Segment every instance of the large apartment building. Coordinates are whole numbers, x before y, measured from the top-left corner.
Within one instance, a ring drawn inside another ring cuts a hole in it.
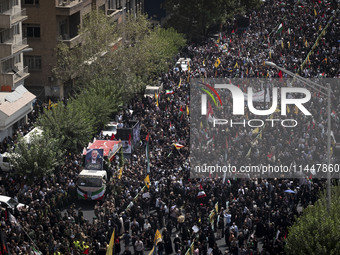
[[[27,41],[22,32],[22,22],[27,19],[26,10],[22,9],[20,0],[0,0],[0,142],[7,136],[11,136],[16,129],[24,125],[27,121],[27,114],[32,111],[33,107],[32,106],[35,96],[24,88],[25,79],[29,77],[28,69],[23,60],[23,52],[32,50],[28,46]]]
[[[135,13],[143,10],[143,0],[21,0],[23,7],[26,8],[28,19],[23,22],[23,34],[27,37],[29,45],[32,50],[24,54],[24,63],[27,65],[30,76],[26,83],[27,88],[39,97],[52,96],[63,98],[66,93],[64,89],[68,87],[61,83],[53,76],[52,69],[56,62],[55,48],[59,40],[62,41],[72,48],[81,43],[81,39],[78,32],[78,28],[82,25],[83,19],[93,10],[103,11],[118,23],[123,21],[123,15],[128,12]]]

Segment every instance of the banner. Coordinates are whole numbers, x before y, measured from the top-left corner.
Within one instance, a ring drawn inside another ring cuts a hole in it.
[[[122,140],[122,145],[123,153],[126,154],[131,154],[132,150],[132,145],[130,141],[130,144],[128,140]]]
[[[104,150],[102,149],[88,149],[86,154],[85,165],[85,169],[90,170],[102,170],[103,168],[103,160]]]
[[[264,102],[265,99],[265,102],[270,102],[269,88],[268,90],[267,88],[266,98],[264,98],[265,94],[265,90],[262,90],[258,92],[253,93],[253,102]],[[248,96],[245,92],[244,94],[244,101],[247,101],[248,100]]]

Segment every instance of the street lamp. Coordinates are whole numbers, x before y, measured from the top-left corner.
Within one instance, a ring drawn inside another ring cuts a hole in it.
[[[275,63],[267,61],[265,61],[265,65],[266,65],[270,67],[275,68],[305,83],[310,87],[324,95],[328,97],[328,105],[327,109],[328,121],[327,144],[328,157],[327,160],[328,165],[327,170],[327,209],[330,210],[331,198],[331,175],[329,169],[331,158],[331,88],[329,84],[327,88],[324,87],[314,82],[304,78],[296,74],[276,65]],[[320,89],[323,89],[327,90],[327,93],[324,92]]]

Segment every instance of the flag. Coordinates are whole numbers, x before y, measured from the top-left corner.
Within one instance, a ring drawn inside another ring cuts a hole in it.
[[[181,117],[182,116],[184,111],[181,105],[179,112],[179,116]]]
[[[106,255],[112,255],[113,253],[114,242],[115,230],[113,230],[110,240],[109,245],[106,252]]]
[[[271,53],[271,49],[269,52],[269,58],[271,59],[272,58]],[[248,70],[247,68],[246,73],[248,76]]]
[[[291,33],[291,29],[289,27],[287,31],[290,36]]]
[[[161,240],[162,242],[162,236],[159,230],[157,228],[155,235],[154,242],[156,246]]]
[[[149,255],[153,255],[155,250],[155,246],[153,246],[153,247],[148,254]]]
[[[173,94],[174,94],[174,91],[172,90],[166,90],[166,95]]]
[[[149,173],[150,171],[149,155],[149,134],[147,134],[146,139],[147,142],[146,147],[146,151],[147,167],[147,171],[145,172]]]
[[[128,144],[131,145],[131,134],[130,132],[128,140]]]
[[[279,78],[282,78],[283,76],[281,69],[278,74]]]
[[[114,140],[115,138],[114,133],[112,133],[110,140]]]
[[[215,209],[218,214],[218,201],[215,205]]]
[[[197,195],[197,198],[202,198],[206,197],[206,193],[202,190],[203,191],[199,191]]]
[[[187,104],[186,109],[187,115],[189,115],[189,108]]]
[[[284,43],[282,39],[281,44],[282,49],[284,49]]]
[[[294,108],[294,113],[297,114],[298,114],[298,107],[296,105]]]
[[[259,128],[258,127],[254,129],[252,133],[253,134],[258,134],[259,132]]]
[[[286,107],[287,113],[290,113],[290,109],[288,105]]]
[[[220,64],[221,62],[219,58],[218,57],[214,64],[215,67],[217,68]]]
[[[200,125],[201,130],[203,128],[203,124],[201,120]]]
[[[287,45],[288,43],[288,48],[290,48],[290,42],[288,40]]]
[[[231,33],[234,34],[235,34],[234,28]]]
[[[150,180],[149,175],[147,175],[144,180],[145,185],[149,190],[150,184]]]
[[[305,47],[308,47],[308,43],[306,39],[305,42]]]
[[[51,104],[51,99],[49,99],[48,108],[49,111],[51,108],[52,102]]]
[[[314,15],[317,16],[317,12],[315,8],[314,11]]]
[[[246,156],[247,159],[251,154],[251,148],[250,148]]]
[[[118,175],[118,179],[120,180],[122,176],[123,167],[121,167]]]
[[[180,88],[181,86],[181,81],[182,83],[181,77],[179,83],[178,87]]]
[[[158,95],[155,93],[156,105],[158,108],[159,104],[158,99]]]
[[[180,149],[184,147],[185,146],[178,143],[174,143],[173,145],[174,145],[176,149]]]
[[[239,66],[237,62],[236,63],[234,67],[235,68],[239,68]]]
[[[276,32],[277,33],[281,33],[283,29],[283,23],[281,23],[278,28]]]

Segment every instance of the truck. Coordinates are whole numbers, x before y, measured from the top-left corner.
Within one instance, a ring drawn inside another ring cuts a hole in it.
[[[107,173],[105,170],[91,170],[83,169],[79,174],[76,182],[78,199],[91,200],[102,200],[106,191]]]

